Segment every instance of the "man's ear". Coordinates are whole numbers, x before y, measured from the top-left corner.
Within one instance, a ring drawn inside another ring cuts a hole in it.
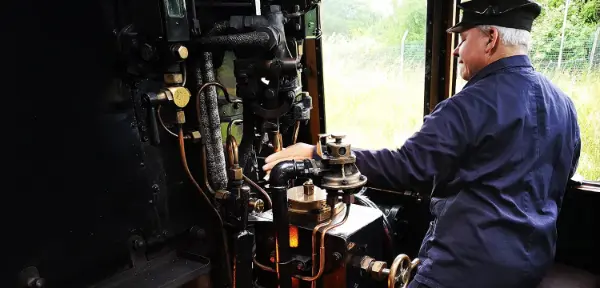
[[[488,42],[486,47],[485,52],[488,53],[494,50],[497,48],[499,40],[499,34],[497,28],[493,27],[491,27],[488,31],[487,35],[488,37]]]

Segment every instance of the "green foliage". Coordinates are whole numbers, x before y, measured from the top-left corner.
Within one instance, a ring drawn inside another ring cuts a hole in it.
[[[563,59],[570,60],[585,58],[589,56],[593,45],[593,35],[600,22],[600,16],[596,11],[597,7],[600,7],[600,0],[578,0],[570,2],[565,29],[565,38],[563,50]],[[556,59],[560,52],[560,46],[564,12],[566,1],[562,0],[542,0],[538,2],[543,6],[542,14],[534,23],[532,31],[533,42],[535,43],[534,50],[532,54],[534,60],[543,61],[550,59]],[[573,65],[577,65],[576,61]]]

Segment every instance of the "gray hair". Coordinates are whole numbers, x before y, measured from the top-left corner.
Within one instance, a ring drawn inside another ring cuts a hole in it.
[[[499,34],[499,38],[502,44],[509,46],[517,46],[525,53],[530,52],[532,40],[530,31],[518,29],[498,26],[486,25],[481,25],[477,26],[482,32],[487,33],[489,29],[493,27],[497,29]]]

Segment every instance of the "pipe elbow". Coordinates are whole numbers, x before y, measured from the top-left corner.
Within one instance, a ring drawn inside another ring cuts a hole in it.
[[[299,161],[295,160],[288,160],[282,161],[275,165],[271,170],[269,182],[272,188],[281,187],[287,188],[289,180],[290,180],[298,176],[305,176],[316,175],[320,174],[324,167],[322,163],[313,159],[308,159]]]
[[[273,167],[270,174],[269,178],[269,182],[272,187],[287,187],[289,180],[291,180],[294,175],[296,171],[297,161],[293,160],[286,160],[280,162]]]

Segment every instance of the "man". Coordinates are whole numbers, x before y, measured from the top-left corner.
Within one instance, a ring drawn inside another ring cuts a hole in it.
[[[580,136],[574,105],[568,97],[533,68],[527,55],[532,23],[541,11],[540,5],[524,0],[514,1],[473,0],[462,5],[463,21],[449,29],[449,33],[459,33],[461,41],[453,54],[458,57],[460,76],[468,82],[460,92],[439,104],[425,119],[422,128],[396,150],[384,149],[375,151],[355,150],[358,168],[367,176],[371,185],[393,189],[412,189],[431,193],[431,212],[434,218],[424,239],[419,255],[422,261],[417,273],[409,287],[451,288],[522,288],[536,287],[553,261],[557,236],[556,221],[568,180],[575,173],[580,151]],[[314,146],[300,143],[268,157],[263,169],[268,171],[281,160],[314,157]]]

